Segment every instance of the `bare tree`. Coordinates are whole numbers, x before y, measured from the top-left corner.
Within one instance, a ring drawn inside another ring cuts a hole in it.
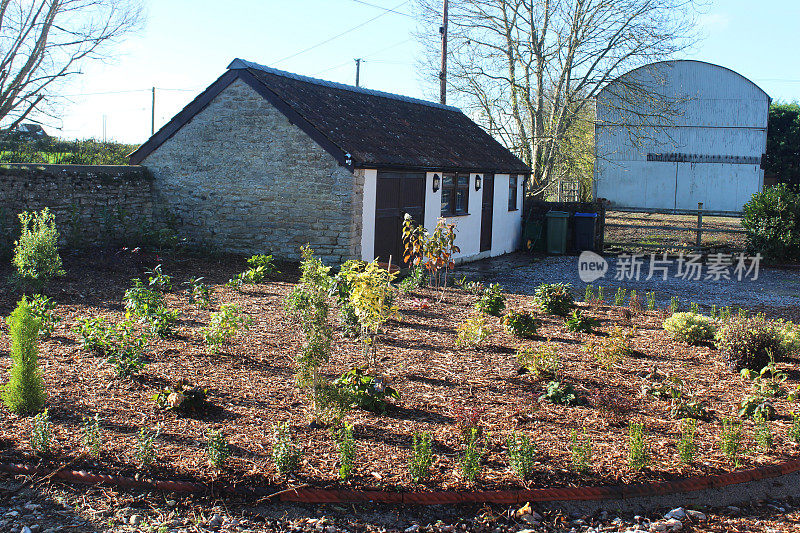
[[[142,12],[136,0],[0,0],[0,120],[12,128],[35,112],[47,114],[47,107],[58,97],[57,90],[62,82],[80,73],[85,62],[107,57],[108,46],[126,34],[138,28],[142,20]]]
[[[576,150],[593,150],[587,121],[594,122],[594,104],[599,91],[622,74],[638,66],[672,56],[694,43],[693,20],[697,13],[694,0],[454,0],[450,2],[449,23],[448,86],[464,108],[532,167],[533,188],[542,188],[560,172],[577,162],[585,165],[585,154],[567,153]],[[619,115],[642,131],[678,109],[650,87],[632,82],[618,83],[617,98],[625,107]],[[428,50],[431,78],[435,71],[433,58],[437,55],[437,35],[431,28],[437,24],[442,0],[417,0],[424,25],[418,33]]]

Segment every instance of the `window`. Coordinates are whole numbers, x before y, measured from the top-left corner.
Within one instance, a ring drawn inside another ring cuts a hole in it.
[[[508,210],[511,211],[517,210],[518,188],[518,175],[509,175],[509,189],[508,206]]]
[[[441,215],[445,217],[450,216],[464,215],[468,214],[468,207],[470,174],[464,174],[444,173],[442,178]]]

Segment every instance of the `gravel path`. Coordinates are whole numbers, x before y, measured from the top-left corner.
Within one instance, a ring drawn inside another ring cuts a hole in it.
[[[589,515],[538,512],[532,507],[515,508],[467,506],[297,505],[263,502],[243,502],[190,497],[178,498],[169,494],[119,491],[105,487],[73,486],[58,483],[23,486],[20,481],[0,475],[0,531],[10,533],[125,532],[180,533],[228,532],[363,533],[530,533],[671,532],[748,532],[781,533],[796,532],[800,521],[799,501],[763,501],[755,504],[701,510],[694,508],[659,509],[647,514],[629,515],[609,509]]]
[[[617,288],[634,289],[644,298],[644,292],[655,291],[659,308],[667,305],[673,296],[677,297],[686,308],[692,301],[704,306],[729,306],[770,311],[774,314],[795,317],[800,311],[800,270],[760,268],[757,281],[745,275],[741,281],[736,280],[731,267],[729,279],[711,279],[689,280],[676,277],[679,265],[672,261],[665,281],[658,270],[651,280],[646,280],[651,266],[647,257],[641,260],[639,280],[633,279],[615,280],[620,271],[629,272],[616,257],[606,258],[609,266],[604,277],[591,283],[594,287],[603,286],[606,300],[612,299]],[[468,278],[500,283],[510,292],[532,294],[541,283],[569,282],[575,290],[577,298],[582,299],[586,285],[579,277],[579,258],[575,256],[536,257],[521,253],[516,253],[462,265],[456,268],[455,279],[465,274]],[[707,263],[702,270],[702,278],[707,277],[708,267]],[[622,263],[629,264],[624,258]]]

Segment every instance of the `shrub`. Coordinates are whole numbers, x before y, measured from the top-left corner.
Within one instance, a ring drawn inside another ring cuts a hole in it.
[[[548,314],[564,317],[575,307],[573,296],[571,292],[569,284],[560,283],[556,284],[543,284],[538,287],[535,292],[534,301],[541,311]]]
[[[627,290],[621,287],[619,288],[618,288],[615,294],[615,305],[618,306],[622,306],[624,303],[627,294]]]
[[[203,332],[205,342],[210,348],[212,353],[216,353],[220,346],[228,342],[238,334],[242,330],[248,330],[252,322],[252,318],[242,314],[238,307],[234,304],[222,304],[219,312],[213,313],[209,325]]]
[[[30,441],[31,448],[36,455],[44,455],[50,453],[52,445],[52,439],[51,424],[48,410],[46,408],[32,419],[32,427]]]
[[[758,252],[770,260],[779,261],[794,261],[800,259],[800,194],[785,183],[770,187],[765,187],[763,191],[755,193],[749,201],[743,207],[742,225],[747,232],[748,246],[753,253]]]
[[[255,283],[259,283],[264,280],[265,277],[271,277],[280,274],[280,272],[275,265],[273,255],[269,254],[258,254],[250,257],[247,261],[248,265],[251,267],[250,271],[253,274],[248,274],[248,279]]]
[[[30,300],[29,305],[34,318],[40,321],[39,337],[45,339],[50,337],[55,327],[62,319],[62,318],[54,314],[56,305],[54,301],[47,297],[42,295],[34,295]]]
[[[578,472],[585,472],[590,470],[592,462],[592,440],[584,427],[582,439],[580,438],[576,429],[571,429],[571,440],[570,449],[572,468]]]
[[[230,456],[230,449],[227,440],[220,430],[209,430],[207,436],[206,455],[207,453],[209,464],[215,468],[220,468]]]
[[[400,395],[395,389],[385,384],[382,379],[367,374],[365,367],[354,367],[332,382],[332,385],[341,390],[346,401],[351,405],[371,412],[380,413],[385,412],[389,404],[388,399],[400,400]]]
[[[125,292],[125,301],[126,309],[134,316],[138,317],[142,323],[147,324],[152,333],[163,337],[172,333],[172,329],[180,313],[178,310],[169,311],[166,307],[162,294],[156,290],[142,284],[141,280],[134,278],[132,287]]]
[[[722,423],[722,431],[720,443],[721,450],[731,463],[738,467],[740,464],[741,454],[743,450],[742,441],[742,425],[740,421],[723,418]]]
[[[145,365],[143,357],[148,340],[146,336],[139,334],[130,320],[125,320],[114,327],[110,334],[110,344],[106,352],[107,361],[112,367],[118,377],[127,377],[138,373]]]
[[[172,280],[171,276],[164,274],[162,270],[162,265],[158,264],[152,271],[147,271],[148,277],[148,286],[153,290],[161,292],[170,291],[172,288]]]
[[[461,433],[462,437],[466,442],[470,437],[473,430],[477,431],[478,435],[483,435],[482,417],[486,409],[485,407],[467,406],[456,403],[455,400],[451,400],[451,415],[455,420],[455,424]]]
[[[678,445],[678,449],[681,462],[686,465],[690,465],[694,463],[696,451],[695,437],[697,425],[696,420],[692,418],[686,418],[682,420],[681,429],[681,437]]]
[[[40,322],[34,317],[26,298],[24,296],[7,320],[10,332],[11,342],[11,357],[13,364],[10,373],[9,381],[6,385],[3,392],[3,401],[9,410],[18,414],[32,414],[40,411],[45,404],[46,396],[38,362],[38,338]]]
[[[570,316],[565,319],[565,324],[567,329],[572,332],[580,332],[591,333],[593,329],[599,327],[600,321],[594,318],[582,315],[581,311],[576,309]]]
[[[642,423],[632,422],[629,425],[629,465],[632,470],[638,471],[645,467],[649,462],[649,452],[645,437],[644,425]]]
[[[593,285],[589,284],[590,285],[586,285],[584,295],[584,302],[588,303],[592,303],[593,302],[595,297],[594,294],[594,289]]]
[[[272,458],[279,473],[284,475],[298,471],[301,455],[300,449],[293,441],[288,424],[285,422],[280,422],[272,426],[273,438],[273,443]]]
[[[439,218],[432,234],[422,226],[415,226],[411,216],[406,212],[402,229],[402,237],[404,245],[404,254],[403,261],[413,266],[419,266],[424,265],[430,275],[431,285],[442,290],[442,298],[447,284],[447,273],[455,267],[453,256],[460,252],[460,248],[454,244],[456,238],[455,229],[455,224],[448,224],[444,218]]]
[[[478,295],[482,294],[485,289],[484,285],[481,281],[475,280],[467,280],[466,276],[461,276],[463,277],[455,281],[455,286],[469,293],[474,295]]]
[[[428,433],[424,433],[420,434],[415,432],[412,437],[412,450],[409,465],[410,474],[414,482],[419,482],[427,478],[430,474],[430,469],[433,463],[432,444],[432,436]]]
[[[533,471],[536,455],[536,447],[527,436],[515,432],[507,437],[507,443],[510,466],[520,479],[524,481]]]
[[[473,482],[480,470],[480,463],[483,450],[480,445],[480,437],[477,429],[473,427],[466,441],[465,449],[460,461],[460,466],[463,478],[469,482]]]
[[[766,452],[770,450],[774,447],[774,439],[768,418],[761,413],[757,413],[754,418],[755,422],[755,433],[754,437],[761,450]]]
[[[84,448],[89,452],[92,457],[98,457],[102,447],[102,440],[99,421],[99,415],[95,413],[95,416],[91,418],[84,417],[82,427],[81,442]]]
[[[717,348],[721,350],[731,369],[738,371],[746,368],[754,371],[758,371],[767,366],[772,358],[779,362],[785,355],[783,339],[775,325],[766,321],[761,315],[753,318],[745,318],[739,317],[731,318],[723,327],[718,330],[715,338]]]
[[[15,243],[13,262],[18,280],[39,289],[54,277],[65,275],[57,246],[58,233],[55,223],[55,218],[46,207],[42,211],[32,213],[27,211],[19,214],[19,218],[21,225],[21,233],[19,238]]]
[[[613,366],[624,358],[632,353],[632,344],[633,332],[628,329],[624,329],[616,326],[609,331],[608,336],[600,339],[590,341],[584,345],[584,351],[588,354],[592,355],[601,367],[610,370]]]
[[[354,468],[354,464],[356,449],[353,433],[353,426],[345,423],[335,432],[339,454],[339,469],[338,473],[341,480],[345,480],[350,477]]]
[[[460,347],[477,347],[491,336],[491,331],[488,325],[486,317],[482,314],[473,314],[457,326],[457,334],[456,345]]]
[[[673,314],[679,311],[680,307],[680,303],[678,298],[674,295],[671,299],[669,308],[671,313]]]
[[[154,431],[148,431],[145,427],[141,427],[137,435],[137,444],[135,454],[135,458],[138,464],[144,468],[152,466],[156,459],[156,455],[155,442],[160,433],[160,429],[157,425]]]
[[[203,282],[204,277],[193,277],[184,283],[187,287],[186,291],[187,291],[190,304],[196,304],[204,308],[210,307],[211,303],[211,288]]]
[[[579,397],[572,384],[566,382],[554,381],[550,381],[545,388],[545,393],[539,397],[540,401],[546,400],[554,404],[570,406],[583,405],[587,402],[584,398]]]
[[[656,296],[655,292],[650,291],[645,293],[647,302],[647,309],[651,311],[656,309]]]
[[[672,335],[675,340],[689,344],[696,345],[713,339],[716,330],[714,321],[710,318],[706,316],[692,312],[680,312],[672,315],[665,320],[663,324],[663,328]]]
[[[527,338],[531,338],[535,336],[539,323],[531,314],[523,310],[517,311],[512,309],[503,317],[502,322],[507,332],[517,337]]]
[[[500,316],[505,307],[505,297],[502,286],[500,284],[494,283],[485,288],[477,302],[475,304],[475,309],[481,313],[493,316]]]
[[[787,356],[800,354],[800,326],[796,325],[790,321],[778,321],[776,323],[777,331],[781,339],[782,351]]]
[[[548,343],[535,346],[526,346],[518,350],[517,355],[518,362],[529,372],[537,378],[542,378],[546,379],[557,378],[560,372],[560,359],[556,348],[553,344]]]
[[[800,411],[791,413],[792,423],[788,431],[788,436],[789,440],[793,442],[797,445],[800,445]]]
[[[427,284],[426,279],[425,272],[420,266],[413,266],[410,270],[407,276],[400,282],[399,287],[400,291],[404,293],[410,292],[416,289],[424,287]]]

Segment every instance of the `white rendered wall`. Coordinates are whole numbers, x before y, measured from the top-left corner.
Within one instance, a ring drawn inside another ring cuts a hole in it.
[[[364,169],[364,176],[363,198],[362,217],[361,256],[362,261],[370,261],[374,260],[375,229],[377,182],[377,169]]]
[[[496,256],[518,250],[521,242],[522,224],[523,183],[524,177],[520,175],[517,179],[517,210],[509,211],[508,207],[509,193],[509,174],[495,174],[495,181],[493,215],[493,231],[491,251],[491,256]]]

